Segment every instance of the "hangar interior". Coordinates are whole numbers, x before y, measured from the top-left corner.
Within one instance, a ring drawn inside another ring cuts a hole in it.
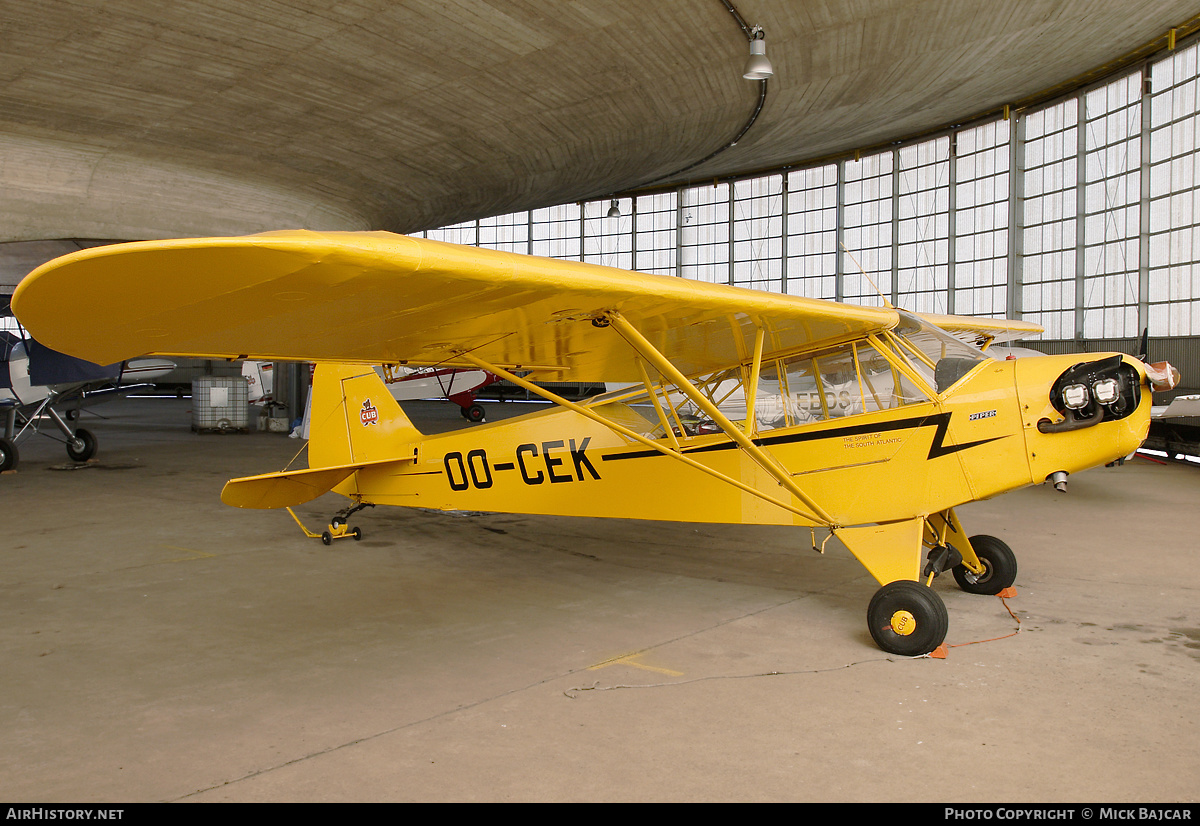
[[[844,547],[813,555],[806,535],[761,528],[390,510],[363,516],[367,540],[330,549],[303,539],[289,519],[225,508],[215,499],[221,480],[283,466],[298,446],[281,436],[208,438],[187,432],[188,399],[128,399],[97,409],[105,445],[99,461],[70,472],[52,447],[30,446],[20,473],[0,477],[9,516],[3,769],[10,798],[65,801],[508,800],[1194,800],[1196,718],[1187,693],[1197,662],[1194,469],[1144,458],[1081,475],[1064,498],[1038,487],[968,506],[963,514],[1023,551],[1019,598],[988,608],[955,603],[961,648],[944,661],[883,657],[859,626],[868,578]],[[1180,367],[1183,383],[1155,403],[1200,391],[1200,6],[1183,0],[1016,0],[815,2],[416,2],[288,0],[262,7],[220,0],[165,7],[129,0],[92,5],[57,0],[6,11],[0,70],[0,294],[42,263],[72,251],[121,241],[248,234],[282,229],[373,230],[853,304],[1033,322],[1046,332],[1020,344],[1049,353],[1142,351]],[[435,403],[415,403],[412,418],[430,432],[462,425]],[[771,61],[768,79],[741,76],[755,49]],[[299,414],[299,368],[281,393]],[[915,782],[963,765],[955,782]],[[299,513],[318,522],[332,508],[316,503]],[[192,371],[229,373],[230,365],[205,363]]]

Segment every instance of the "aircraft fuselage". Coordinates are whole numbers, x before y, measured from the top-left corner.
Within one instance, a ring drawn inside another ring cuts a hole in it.
[[[797,485],[841,526],[912,518],[1043,481],[1056,472],[1072,473],[1128,455],[1140,445],[1149,427],[1150,393],[1144,391],[1124,417],[1057,432],[1041,432],[1039,422],[1061,420],[1049,397],[1054,381],[1074,364],[1105,360],[1104,353],[1008,361],[984,360],[948,392],[924,402],[756,432],[752,441],[783,465]],[[491,424],[424,438],[417,446],[417,461],[402,469],[365,469],[337,490],[372,503],[442,509],[636,518],[675,521],[810,525],[813,521],[626,437],[571,410],[551,409]],[[716,472],[781,501],[796,504],[780,484],[724,433],[679,435],[679,453]],[[653,422],[645,408],[615,400],[589,409],[624,427],[649,433]],[[1136,359],[1122,357],[1141,382]]]

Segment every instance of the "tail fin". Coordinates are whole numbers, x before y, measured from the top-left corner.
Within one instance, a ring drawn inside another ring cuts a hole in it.
[[[310,418],[309,466],[318,468],[394,459],[402,455],[407,444],[422,438],[422,434],[414,427],[387,389],[381,378],[370,366],[321,363],[317,365],[313,383]]]

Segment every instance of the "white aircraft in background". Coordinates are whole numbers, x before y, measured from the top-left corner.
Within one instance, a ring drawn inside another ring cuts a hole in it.
[[[391,395],[398,401],[413,400],[443,397],[459,405],[462,416],[472,423],[483,422],[486,410],[475,400],[477,391],[501,380],[498,376],[483,370],[425,367],[384,366],[376,368],[376,372],[382,377]]]
[[[175,369],[174,362],[160,358],[142,358],[102,366],[62,354],[35,341],[10,317],[4,317],[0,326],[0,414],[4,415],[0,441],[0,472],[15,469],[19,461],[18,444],[36,432],[64,443],[70,460],[85,462],[95,455],[99,443],[91,432],[67,423],[86,405],[145,386]],[[54,429],[42,429],[48,421]]]

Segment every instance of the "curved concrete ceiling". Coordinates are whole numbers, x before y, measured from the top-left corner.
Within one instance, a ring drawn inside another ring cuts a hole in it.
[[[516,210],[598,197],[635,188],[702,159],[729,142],[754,111],[760,84],[740,78],[748,50],[746,36],[721,0],[280,0],[270,3],[218,0],[171,3],[124,0],[89,3],[43,0],[7,6],[0,35],[0,240],[63,238],[143,238],[240,233],[282,228],[418,230]],[[675,181],[742,174],[907,137],[1023,100],[1119,58],[1200,14],[1199,0],[737,0],[746,23],[763,25],[774,73],[761,114],[744,139]]]

